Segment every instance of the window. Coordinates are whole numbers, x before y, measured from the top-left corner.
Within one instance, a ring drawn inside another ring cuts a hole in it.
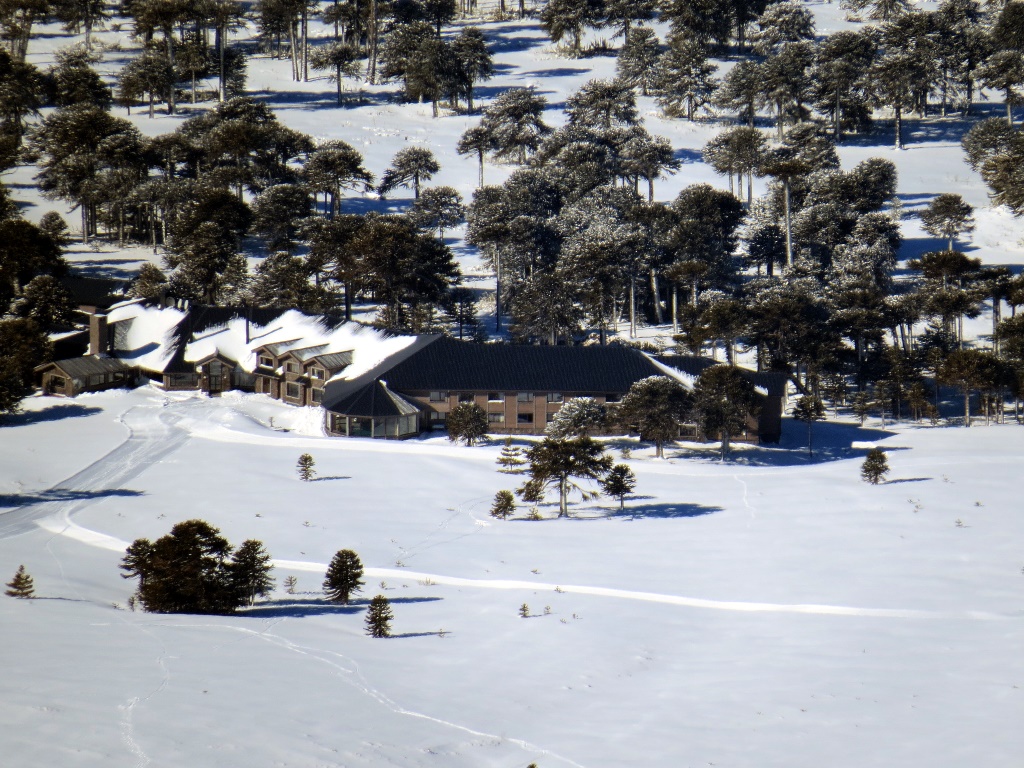
[[[268,356],[260,355],[259,358],[259,366],[271,368],[274,367],[274,363],[273,358]]]
[[[504,402],[505,398],[503,392],[489,392],[487,398],[488,402]]]
[[[311,399],[314,404],[321,404],[323,397],[323,389],[313,388],[311,391]]]
[[[604,400],[608,403],[620,403],[622,400],[622,395],[617,393],[611,393],[606,395]]]
[[[517,416],[517,424],[533,424],[534,419],[532,413],[518,413]]]
[[[299,373],[299,368],[298,364],[290,362],[286,364],[286,373]]]
[[[222,375],[223,364],[219,361],[211,361],[209,364],[209,375],[211,376],[218,377]]]
[[[448,393],[443,391],[431,391],[429,397],[430,402],[446,402],[448,399]]]
[[[549,423],[553,422],[555,418],[556,414],[556,412],[550,412],[546,414],[546,421]]]
[[[458,398],[459,403],[474,403],[474,397],[473,393],[459,393]]]
[[[504,423],[505,418],[503,413],[498,412],[496,413],[492,412],[487,414],[488,422],[493,424],[495,423],[499,424]]]
[[[313,367],[310,372],[311,377],[322,380],[326,379],[326,374],[324,370],[325,369]]]
[[[563,402],[563,397],[562,393],[547,393],[547,403],[559,403]]]
[[[300,386],[295,383],[286,383],[286,397],[290,399],[300,399]]]
[[[532,392],[519,392],[517,396],[517,401],[521,403],[533,402],[534,396]]]
[[[442,422],[446,421],[447,414],[444,412],[435,412],[431,412],[431,420],[435,422]]]

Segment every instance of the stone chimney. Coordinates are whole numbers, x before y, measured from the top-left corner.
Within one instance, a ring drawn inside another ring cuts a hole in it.
[[[89,338],[89,355],[107,355],[109,352],[109,338],[107,317],[106,314],[98,312],[90,315]]]

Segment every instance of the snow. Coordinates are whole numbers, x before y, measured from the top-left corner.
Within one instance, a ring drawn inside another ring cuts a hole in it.
[[[814,426],[815,457],[806,458],[804,426],[787,420],[779,448],[738,446],[728,462],[716,461],[717,445],[678,444],[661,461],[633,438],[609,439],[612,453],[628,447],[639,487],[620,515],[617,500],[573,504],[574,518],[557,520],[552,503],[542,504],[543,521],[490,519],[493,493],[522,481],[495,471],[501,440],[468,449],[434,436],[400,443],[322,437],[322,413],[234,392],[216,399],[148,387],[61,399],[34,397],[0,426],[0,575],[6,580],[22,562],[35,579],[38,601],[0,599],[1,743],[4,764],[31,766],[400,766],[407,768],[694,766],[902,766],[1019,768],[1024,762],[1024,586],[1018,470],[1024,457],[1024,432],[1016,425],[966,428],[858,425],[834,421]],[[116,569],[126,542],[160,535],[190,516],[208,519],[234,543],[258,537],[276,558],[278,587],[270,600],[234,617],[162,616],[126,610],[132,587]],[[455,154],[456,139],[477,117],[430,117],[430,106],[388,101],[396,86],[360,86],[367,103],[338,109],[327,79],[292,84],[287,62],[251,58],[249,87],[292,128],[354,144],[378,176],[402,145],[429,145],[443,166],[431,183],[455,186],[468,200],[476,184],[476,160]],[[884,130],[840,147],[843,168],[880,156],[898,165],[906,260],[940,245],[921,231],[916,214],[936,192],[958,192],[978,208],[969,254],[1017,270],[1024,257],[1024,223],[988,203],[986,187],[963,160],[956,120],[908,120],[908,149],[897,153]],[[589,78],[613,75],[614,58],[558,58],[535,21],[482,25],[496,49],[499,74],[477,90],[482,105],[507,86],[534,86],[550,101],[547,123],[560,125],[565,98]],[[253,345],[292,340],[355,352],[344,378],[356,378],[411,342],[347,324],[335,333],[291,312],[246,341],[239,320],[188,345],[190,361],[219,351],[251,368]],[[670,138],[685,166],[656,185],[656,198],[668,201],[689,183],[725,183],[700,161],[699,150],[726,122],[665,120],[650,99],[639,100],[649,131]],[[167,362],[163,341],[182,315],[127,305],[113,310],[110,320],[130,318],[135,361],[157,369]],[[340,548],[355,548],[368,568],[365,589],[353,607],[327,605],[318,590],[327,561]],[[146,247],[72,246],[70,259],[87,274],[123,277],[160,256]],[[379,592],[393,599],[395,639],[371,640],[361,630],[365,601]],[[3,175],[29,219],[56,207],[76,226],[63,202],[44,202],[32,186],[33,167]],[[457,229],[448,238],[473,286],[493,291],[493,278]],[[889,483],[869,487],[858,478],[865,451],[885,448],[892,468]],[[412,193],[345,197],[343,211],[402,210]],[[68,39],[53,24],[31,45],[29,61],[44,66]],[[148,136],[171,131],[194,110],[186,102],[178,116],[129,117]],[[819,32],[852,27],[839,3],[814,3]],[[303,451],[315,455],[318,480],[300,483],[294,463]],[[989,312],[964,325],[972,338],[991,329]],[[487,164],[486,183],[500,183],[514,168]],[[125,31],[110,29],[97,39],[133,48]],[[100,68],[112,75],[125,56],[110,50]],[[298,577],[298,594],[288,596],[280,585],[286,575]],[[640,328],[643,339],[666,334],[663,328]],[[231,39],[252,40],[251,27]]]

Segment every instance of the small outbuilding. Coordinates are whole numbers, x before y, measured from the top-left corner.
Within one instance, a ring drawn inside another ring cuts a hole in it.
[[[94,392],[123,387],[135,386],[139,374],[138,369],[112,357],[91,355],[50,362],[37,367],[34,372],[41,377],[42,391],[47,394],[72,397],[84,392]]]
[[[340,436],[400,439],[417,436],[421,431],[421,421],[423,414],[420,408],[390,389],[384,381],[376,380],[345,396],[330,406],[327,425],[330,434]]]

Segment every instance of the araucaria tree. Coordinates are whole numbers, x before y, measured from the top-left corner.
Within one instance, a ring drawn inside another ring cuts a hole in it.
[[[643,440],[652,440],[655,444],[657,458],[664,458],[664,443],[677,437],[679,433],[679,427],[687,418],[692,401],[689,393],[678,381],[665,376],[651,376],[633,384],[616,412],[618,423],[637,431]]]
[[[885,452],[879,448],[874,448],[869,451],[861,468],[861,477],[867,482],[873,484],[878,484],[883,480],[885,475],[889,472],[889,468]]]
[[[163,613],[227,614],[269,591],[269,556],[259,541],[247,541],[232,559],[232,547],[220,534],[219,530],[202,520],[194,519],[176,524],[168,534],[153,542],[146,539],[137,539],[128,547],[120,565],[124,578],[139,578],[137,598],[146,611]]]
[[[389,599],[382,595],[378,595],[370,600],[365,619],[365,625],[367,634],[375,638],[385,638],[390,637],[391,629],[391,622],[394,618]]]
[[[579,491],[584,499],[592,498],[593,493],[586,491],[574,482],[574,478],[601,480],[612,468],[612,458],[604,453],[604,446],[587,437],[568,440],[558,440],[547,438],[531,447],[527,452],[530,479],[517,491],[526,501],[543,497],[543,491],[549,487],[557,488],[559,496],[559,517],[568,516],[568,497],[570,492]]]
[[[419,199],[421,182],[427,181],[441,169],[431,150],[421,147],[409,147],[399,151],[393,158],[391,166],[383,174],[377,191],[383,198],[396,186],[411,187],[414,192],[414,198]]]
[[[453,442],[464,440],[467,446],[471,446],[487,433],[488,422],[486,412],[478,405],[474,403],[461,403],[450,412],[446,421],[449,440]]]
[[[694,387],[693,415],[701,431],[708,437],[718,436],[721,441],[721,458],[723,462],[728,455],[731,436],[742,433],[746,429],[748,420],[757,415],[760,408],[759,399],[752,383],[735,367],[722,365],[706,369],[698,378]]]
[[[523,455],[523,449],[513,444],[512,436],[510,436],[505,439],[502,449],[496,462],[501,468],[497,471],[507,474],[522,474],[526,471],[523,468],[527,463]]]
[[[516,507],[514,494],[508,490],[499,490],[495,495],[490,511],[491,516],[502,519],[506,519],[510,515],[514,513]]]
[[[345,604],[349,602],[353,594],[360,592],[363,584],[363,566],[357,554],[351,550],[340,550],[333,557],[326,573],[323,585],[324,592],[328,599],[334,602]]]
[[[311,481],[315,476],[315,460],[310,454],[304,453],[299,458],[297,464],[297,472],[301,480],[306,481]]]
[[[4,595],[17,598],[26,599],[34,597],[34,585],[32,577],[26,571],[24,565],[19,565],[17,570],[11,581],[6,584],[7,588]]]
[[[602,491],[605,495],[618,498],[620,502],[620,511],[624,510],[624,497],[635,489],[636,481],[635,475],[628,465],[618,464],[613,467],[601,482]]]
[[[793,411],[793,418],[807,425],[808,435],[808,455],[813,457],[812,440],[812,430],[814,422],[825,419],[825,409],[820,399],[812,394],[806,394],[799,398]]]

